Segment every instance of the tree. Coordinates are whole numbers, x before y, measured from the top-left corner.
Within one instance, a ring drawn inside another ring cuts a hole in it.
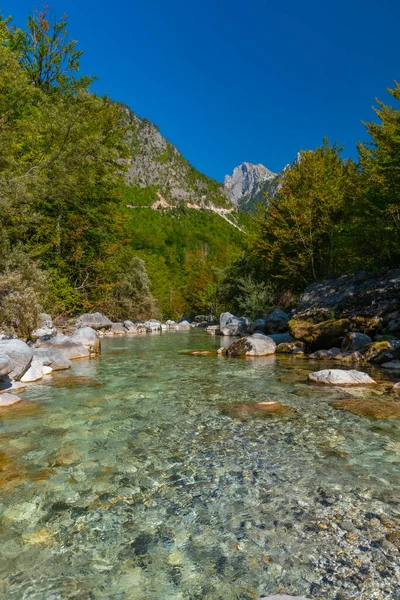
[[[29,15],[27,22],[27,32],[15,27],[9,28],[9,41],[11,48],[19,55],[20,64],[27,73],[30,81],[37,87],[48,91],[54,87],[60,88],[66,91],[87,90],[94,78],[88,77],[78,77],[74,75],[79,71],[80,61],[83,51],[76,49],[77,41],[69,38],[67,29],[68,19],[65,14],[59,21],[50,18],[49,13],[50,6],[45,4],[42,10]]]
[[[386,105],[378,100],[378,108],[374,108],[376,114],[381,121],[377,123],[373,122],[364,123],[371,138],[371,142],[358,145],[361,174],[360,181],[361,185],[357,203],[353,208],[355,224],[354,233],[358,246],[359,254],[371,267],[380,268],[394,267],[400,265],[400,109]],[[400,102],[400,84],[396,82],[395,88],[387,90],[396,102]]]
[[[291,288],[300,288],[309,282],[335,275],[339,256],[339,244],[343,223],[343,209],[352,162],[341,159],[341,149],[335,143],[332,147],[326,139],[322,145],[314,151],[303,151],[297,164],[285,172],[278,198],[269,198],[267,208],[255,218],[256,231],[251,241],[251,250],[263,267],[266,274],[282,281]]]

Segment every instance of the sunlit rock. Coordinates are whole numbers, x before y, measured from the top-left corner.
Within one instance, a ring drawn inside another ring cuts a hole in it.
[[[274,354],[276,351],[276,344],[270,337],[257,333],[255,335],[243,337],[237,340],[230,345],[227,350],[227,355],[232,357],[245,356],[265,356]]]
[[[27,370],[31,362],[33,355],[32,349],[24,342],[18,339],[13,339],[7,340],[0,341],[0,355],[7,355],[13,364],[13,369],[8,374],[11,379],[19,380]]]
[[[308,374],[308,379],[312,382],[327,385],[350,386],[356,386],[373,385],[377,383],[367,374],[363,372],[355,370],[327,369]]]

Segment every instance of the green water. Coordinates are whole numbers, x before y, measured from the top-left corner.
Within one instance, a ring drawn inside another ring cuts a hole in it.
[[[218,347],[220,340],[204,333],[184,332],[104,339],[102,357],[74,362],[72,371],[56,373],[29,387],[22,397],[31,403],[0,413],[0,552],[0,597],[9,600],[111,599],[122,600],[250,600],[264,594],[282,591],[333,600],[342,587],[354,592],[371,591],[361,599],[399,598],[399,556],[384,557],[376,541],[386,532],[368,530],[370,512],[399,523],[400,457],[399,421],[374,422],[332,409],[328,402],[341,393],[308,385],[304,380],[311,369],[308,361],[270,358],[235,359],[212,356],[188,356],[181,350]],[[230,416],[226,406],[255,401],[277,400],[296,411],[288,416],[240,419]],[[338,566],[339,557],[349,553],[344,531],[336,523],[345,520],[355,523],[355,535],[376,543]],[[369,580],[356,583],[361,561],[368,561]],[[388,576],[378,574],[381,559],[392,560]]]

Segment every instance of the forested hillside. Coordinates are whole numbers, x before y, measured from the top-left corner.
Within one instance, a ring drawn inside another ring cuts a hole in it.
[[[29,17],[25,30],[18,29],[9,18],[0,21],[0,136],[2,152],[0,167],[0,241],[1,245],[0,278],[0,322],[11,329],[29,331],[40,311],[47,310],[56,315],[69,315],[82,310],[101,309],[114,318],[142,318],[161,313],[165,318],[215,308],[214,288],[218,273],[244,243],[237,215],[228,216],[232,211],[220,185],[196,171],[150,123],[136,116],[124,106],[90,93],[91,78],[79,75],[79,60],[82,53],[67,36],[67,21],[51,22],[46,9]]]

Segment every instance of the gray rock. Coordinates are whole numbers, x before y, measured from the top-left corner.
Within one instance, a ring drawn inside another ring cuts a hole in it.
[[[369,336],[362,333],[356,332],[349,332],[343,337],[341,348],[343,352],[352,352],[356,351],[361,350],[366,346],[372,342],[372,340]]]
[[[341,355],[341,350],[338,348],[333,348],[329,350],[318,350],[310,355],[309,356],[310,359],[322,360],[336,358],[340,353]]]
[[[191,328],[191,324],[189,321],[183,320],[185,321],[179,321],[178,325],[178,329],[181,330],[186,330]]]
[[[251,334],[258,332],[265,333],[266,331],[266,320],[264,319],[256,319],[251,325],[250,330]]]
[[[88,348],[59,332],[56,336],[49,338],[41,338],[36,341],[34,348],[50,348],[59,350],[70,360],[89,357],[90,354]]]
[[[303,342],[299,341],[295,341],[291,342],[281,343],[277,346],[277,353],[290,354],[300,354],[300,353],[304,354],[305,348],[305,346]],[[272,338],[273,340],[273,336],[269,336]]]
[[[381,366],[384,368],[394,370],[400,370],[400,360],[396,360],[388,362],[382,364]]]
[[[126,330],[127,333],[137,333],[137,325],[131,321],[129,320],[123,322],[123,325]]]
[[[13,369],[8,374],[11,379],[19,380],[28,368],[31,362],[33,355],[32,349],[24,342],[18,339],[13,339],[11,340],[6,340],[0,341],[0,355],[6,354],[11,360],[13,364]]]
[[[100,354],[101,348],[100,340],[96,330],[90,327],[83,327],[76,330],[70,337],[74,341],[79,343],[86,347],[89,350],[90,354]]]
[[[227,356],[265,356],[275,354],[276,350],[276,343],[269,337],[260,333],[253,334],[255,335],[243,337],[235,341],[227,348]]]
[[[20,381],[24,383],[34,382],[41,379],[43,375],[43,360],[37,356],[33,356],[32,360],[28,369],[22,376]]]
[[[355,370],[327,369],[308,374],[308,378],[311,382],[327,385],[351,386],[373,385],[377,383],[367,374],[363,372]]]
[[[284,311],[280,310],[275,310],[269,314],[266,319],[266,332],[269,334],[283,333],[283,332],[287,331],[288,326],[289,316]]]
[[[161,331],[161,325],[160,321],[155,320],[151,319],[152,320],[145,321],[144,325],[145,325],[147,329],[151,332],[156,332]]]
[[[7,407],[15,404],[21,401],[21,398],[13,394],[9,393],[5,393],[0,396],[0,408]]]
[[[43,365],[51,367],[53,371],[64,370],[70,368],[72,363],[65,355],[62,351],[56,348],[34,348],[33,351],[34,356],[37,356],[42,359]]]
[[[40,320],[38,328],[51,329],[53,329],[53,324],[52,317],[49,315],[45,313],[41,313],[40,316]]]
[[[221,335],[233,335],[231,336],[243,335],[249,332],[251,324],[250,320],[245,317],[237,317],[228,312],[220,314],[220,329]]]
[[[109,330],[111,334],[116,335],[123,335],[127,333],[127,331],[123,324],[124,323],[112,323],[110,330]]]
[[[108,328],[112,326],[112,322],[106,317],[97,311],[96,313],[86,314],[80,316],[76,321],[76,327],[80,328],[81,327],[90,327],[96,330]]]
[[[178,323],[175,323],[177,322],[171,320],[167,320],[166,323],[167,327],[171,330],[177,330],[178,328]]]
[[[12,371],[14,367],[14,363],[13,362],[9,356],[5,354],[1,354],[3,355],[0,355],[0,377],[3,377],[7,375]]]
[[[293,342],[296,340],[294,340],[293,336],[288,333],[282,333],[278,334],[270,334],[269,337],[270,337],[274,340],[276,344],[287,343]]]
[[[55,328],[38,328],[31,332],[30,337],[33,341],[35,341],[39,338],[48,336],[52,336],[57,334],[57,329]]]

